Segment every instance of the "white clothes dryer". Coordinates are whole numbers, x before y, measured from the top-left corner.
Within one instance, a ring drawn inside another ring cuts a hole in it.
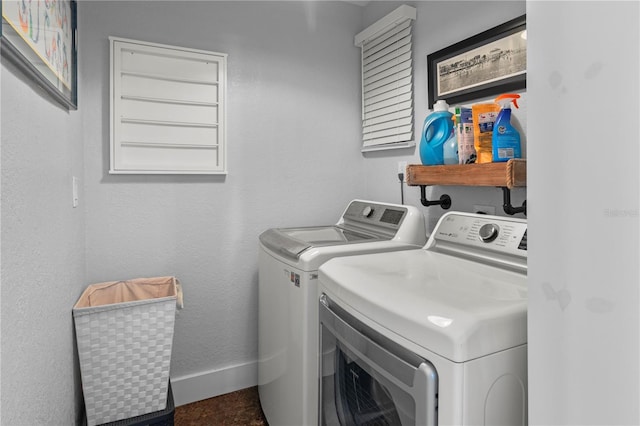
[[[329,260],[319,268],[319,296],[321,388],[319,393],[321,425],[526,425],[527,419],[527,223],[521,219],[450,212],[440,219],[427,243],[422,249]]]
[[[427,241],[423,215],[416,207],[359,200],[353,200],[347,207],[335,225],[297,228],[270,229],[260,235],[259,270],[259,330],[258,387],[261,405],[267,420],[271,426],[294,426],[317,425],[318,421],[318,292],[317,285],[318,269],[321,264],[333,257],[421,248]]]

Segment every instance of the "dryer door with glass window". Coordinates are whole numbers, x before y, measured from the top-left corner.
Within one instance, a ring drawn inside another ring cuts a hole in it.
[[[321,373],[319,402],[320,408],[320,425],[425,425],[437,425],[437,373],[431,363],[401,347],[370,328],[346,312],[323,294],[320,303],[320,369]]]

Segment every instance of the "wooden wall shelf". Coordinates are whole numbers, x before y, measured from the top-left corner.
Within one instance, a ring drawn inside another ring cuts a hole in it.
[[[458,165],[442,165],[434,166],[412,165],[407,166],[407,184],[411,186],[454,185],[461,186],[490,186],[512,188],[526,186],[526,159],[512,159],[507,162]]]
[[[512,207],[510,191],[513,187],[526,187],[526,159],[512,159],[506,162],[460,165],[441,165],[435,166],[409,165],[406,170],[407,184],[411,186],[420,186],[421,192],[421,203],[425,206],[439,205],[444,209],[451,207],[451,199],[448,194],[443,194],[439,200],[427,200],[425,190],[426,186],[442,185],[462,186],[488,186],[501,187],[503,191],[503,210],[510,215],[521,213],[526,214],[526,199],[521,207]]]

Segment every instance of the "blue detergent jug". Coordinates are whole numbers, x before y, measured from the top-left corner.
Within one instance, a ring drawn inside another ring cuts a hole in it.
[[[443,149],[443,144],[451,137],[454,128],[452,118],[453,114],[448,111],[449,105],[443,100],[438,100],[434,106],[433,112],[426,117],[423,127],[420,145],[420,157],[423,165],[440,165],[444,164]]]

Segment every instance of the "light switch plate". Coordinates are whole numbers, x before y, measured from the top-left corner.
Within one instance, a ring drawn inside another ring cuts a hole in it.
[[[74,176],[72,178],[72,202],[73,208],[77,207],[79,203],[78,188],[78,178]]]

